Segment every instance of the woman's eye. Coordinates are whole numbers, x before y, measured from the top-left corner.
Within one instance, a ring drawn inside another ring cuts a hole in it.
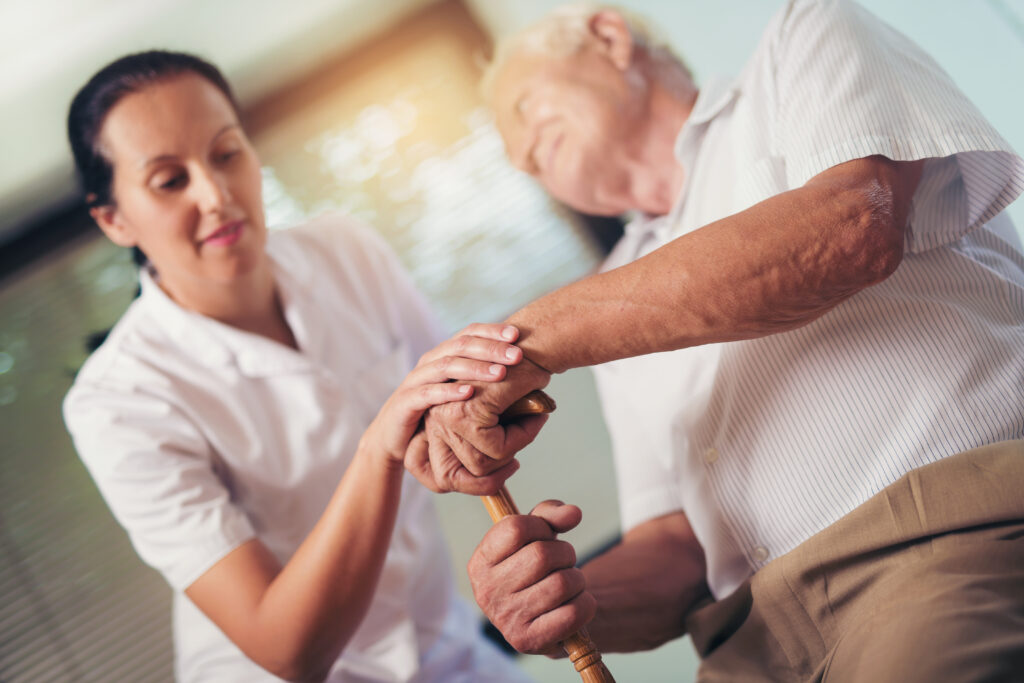
[[[160,189],[167,190],[175,189],[183,185],[185,180],[185,174],[178,174],[170,178],[159,183],[158,185]]]
[[[220,162],[224,162],[228,161],[235,156],[238,152],[238,150],[231,150],[222,152],[216,155],[216,159]]]

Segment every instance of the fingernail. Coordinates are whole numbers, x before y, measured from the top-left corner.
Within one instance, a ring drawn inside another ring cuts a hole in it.
[[[511,347],[506,350],[505,355],[508,360],[517,360],[519,355],[520,351],[517,347]]]
[[[504,366],[496,364],[489,366],[489,371],[491,375],[495,375],[496,376],[501,373]]]
[[[515,338],[517,334],[517,329],[512,326],[506,326],[502,331],[501,335],[503,339],[511,340]]]
[[[467,385],[460,385],[457,390],[459,394],[468,394],[471,389],[471,387]]]

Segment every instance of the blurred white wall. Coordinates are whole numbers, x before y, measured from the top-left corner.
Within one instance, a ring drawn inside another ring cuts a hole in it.
[[[930,53],[1019,153],[1024,153],[1024,32],[1024,0],[859,0],[861,4],[909,37]],[[699,83],[712,75],[736,75],[758,42],[759,34],[773,14],[784,4],[781,0],[613,0],[615,4],[645,16],[662,36],[672,43],[694,71]],[[468,6],[493,35],[502,36],[532,23],[561,2],[557,0],[466,0]],[[1024,240],[1024,200],[1018,200],[1009,209],[1019,234]]]

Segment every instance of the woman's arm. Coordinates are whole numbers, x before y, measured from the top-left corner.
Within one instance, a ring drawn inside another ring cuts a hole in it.
[[[283,568],[262,542],[252,539],[224,557],[185,590],[186,595],[251,659],[276,675],[289,680],[322,680],[366,615],[387,553],[399,505],[406,448],[417,429],[424,410],[433,405],[467,399],[472,393],[471,386],[449,380],[499,381],[505,374],[505,365],[518,362],[522,354],[508,342],[515,340],[516,330],[505,325],[475,325],[427,354],[382,408],[361,439],[356,453],[318,523]],[[516,469],[514,462],[496,474],[495,480],[503,481]]]

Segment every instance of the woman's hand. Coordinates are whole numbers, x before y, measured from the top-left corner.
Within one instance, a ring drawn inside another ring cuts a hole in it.
[[[512,343],[519,337],[517,328],[503,323],[487,324],[478,323],[470,325],[455,336],[423,355],[416,366],[388,399],[364,434],[360,444],[360,450],[367,449],[398,467],[402,467],[411,441],[419,428],[424,412],[433,406],[455,401],[463,401],[473,395],[473,386],[459,382],[468,381],[498,382],[506,377],[506,366],[518,364],[523,358],[522,351]],[[425,447],[425,441],[417,439],[418,447]],[[516,464],[512,462],[508,465],[514,471]],[[507,477],[511,472],[501,471]]]

